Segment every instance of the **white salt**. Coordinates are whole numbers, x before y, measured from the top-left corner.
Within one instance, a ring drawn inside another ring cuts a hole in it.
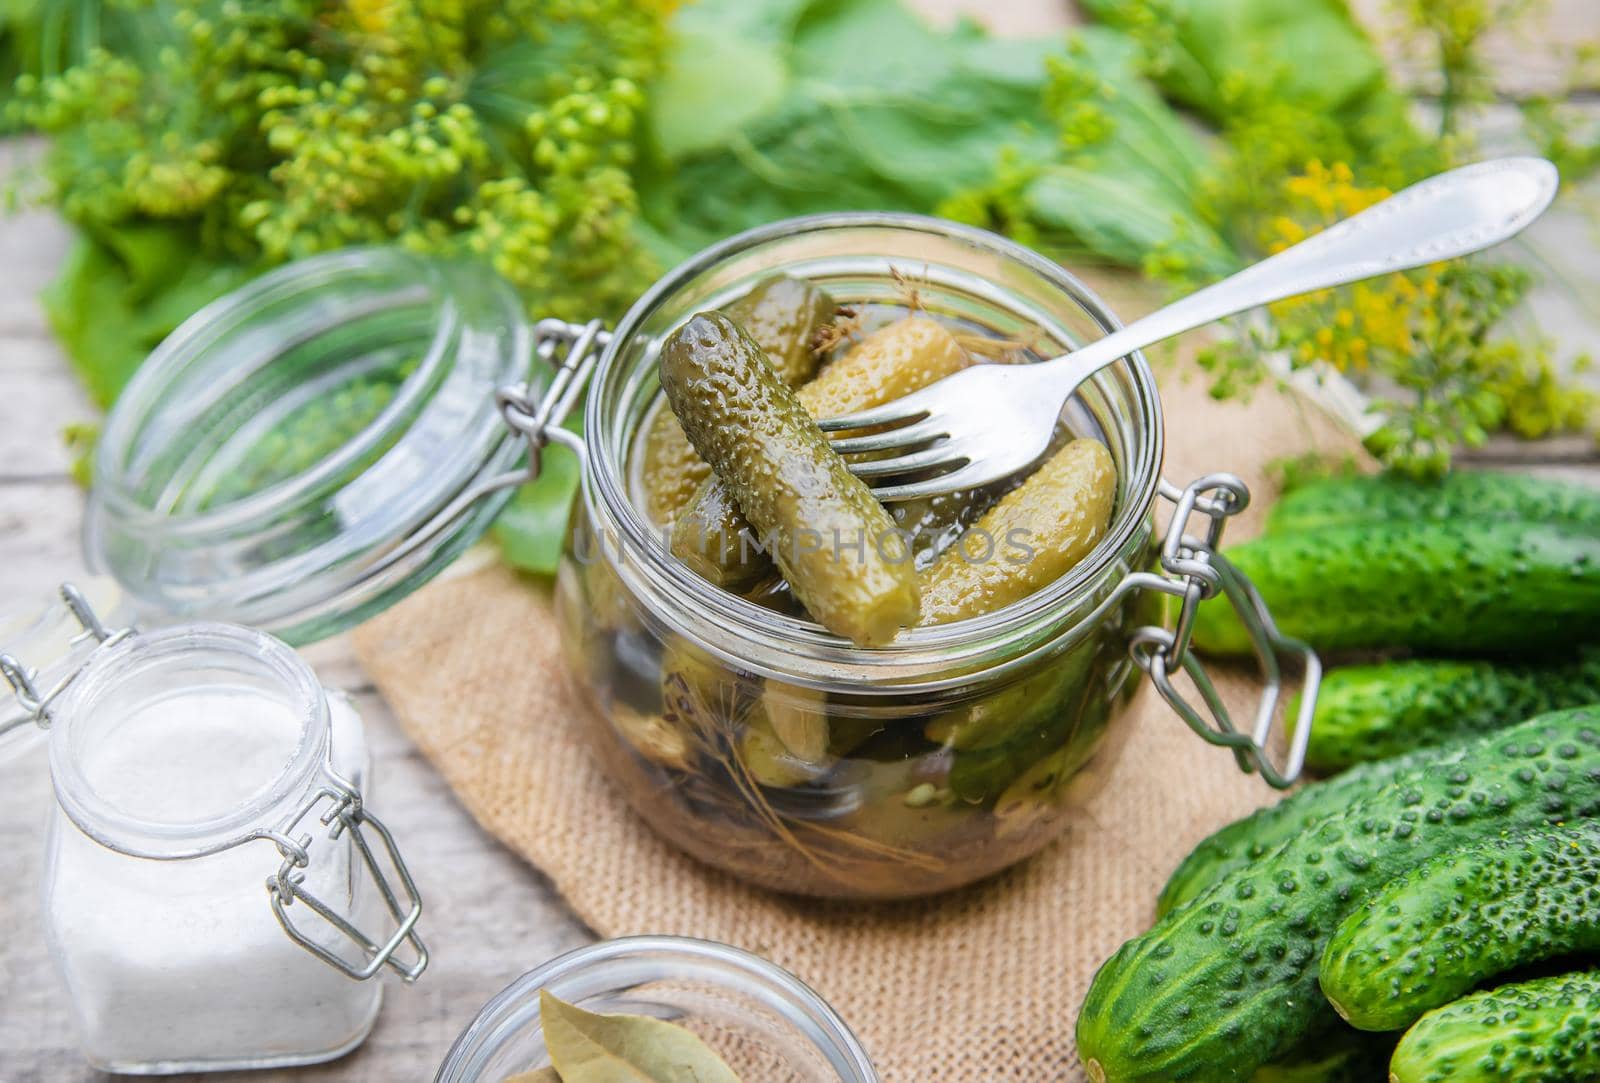
[[[317,1061],[360,1043],[375,1017],[381,994],[379,982],[353,982],[290,940],[272,913],[265,883],[281,860],[272,843],[256,841],[203,858],[169,861],[132,858],[104,848],[84,835],[58,810],[49,841],[45,901],[50,940],[69,986],[86,1056],[99,1067],[127,1071],[282,1065]],[[104,732],[82,756],[82,773],[100,798],[138,820],[174,825],[209,821],[240,807],[270,788],[288,765],[300,738],[300,722],[286,706],[243,691],[195,690],[152,702]],[[344,913],[351,905],[351,855],[347,842],[332,843],[314,816],[296,830],[314,834],[305,887]],[[331,699],[335,766],[357,786],[365,782],[366,752],[359,719],[346,700]],[[358,926],[383,927],[373,916],[374,891],[358,876]],[[305,905],[295,904],[289,914],[312,930],[324,928]],[[291,809],[284,806],[263,817],[269,827]]]

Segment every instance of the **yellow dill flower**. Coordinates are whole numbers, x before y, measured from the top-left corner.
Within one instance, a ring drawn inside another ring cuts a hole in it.
[[[379,34],[391,28],[399,4],[395,0],[346,0],[346,6],[355,25],[362,31],[369,34]]]

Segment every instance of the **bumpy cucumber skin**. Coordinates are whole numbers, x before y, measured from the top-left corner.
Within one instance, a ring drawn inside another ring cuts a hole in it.
[[[1393,880],[1343,921],[1323,954],[1320,971],[1321,989],[1344,1019],[1363,1030],[1400,1030],[1430,1010],[1450,1003],[1492,977],[1524,964],[1600,949],[1600,823],[1582,822],[1479,841],[1438,856]]]
[[[1311,532],[1353,523],[1414,519],[1452,520],[1485,519],[1568,524],[1600,531],[1600,492],[1590,487],[1520,475],[1479,472],[1455,472],[1436,482],[1422,482],[1389,475],[1335,478],[1306,484],[1284,495],[1267,514],[1267,533]]]
[[[1508,985],[1465,997],[1422,1017],[1403,1037],[1389,1066],[1391,1083],[1586,1083],[1600,1078],[1600,971],[1552,977]]]
[[[1488,733],[1539,713],[1600,702],[1600,648],[1585,650],[1577,660],[1554,664],[1520,665],[1483,661],[1408,660],[1339,668],[1324,676],[1305,759],[1313,770],[1331,772],[1362,762],[1388,758],[1420,748]]]
[[[1546,715],[1469,746],[1459,760],[1407,773],[1390,786],[1291,840],[1260,863],[1232,874],[1188,905],[1169,913],[1151,931],[1126,943],[1095,975],[1077,1026],[1078,1049],[1095,1083],[1199,1083],[1240,1079],[1287,1054],[1334,1016],[1318,987],[1318,960],[1336,925],[1373,890],[1433,855],[1493,834],[1600,814],[1600,710],[1583,708]]]
[[[1271,610],[1281,631],[1323,650],[1404,647],[1445,652],[1537,652],[1600,636],[1600,532],[1521,522],[1468,521],[1464,522],[1397,521],[1328,528],[1313,534],[1268,535],[1229,549],[1226,554],[1252,581]],[[1194,643],[1214,654],[1243,655],[1252,649],[1244,629],[1224,599],[1201,605],[1194,628]]]
[[[774,541],[774,558],[794,593],[822,626],[863,646],[881,645],[917,619],[919,600],[914,566],[882,540],[893,537],[893,520],[862,481],[854,476],[795,396],[775,375],[761,348],[724,314],[703,313],[690,320],[665,340],[660,355],[661,381],[669,400],[695,448],[725,482],[761,536]]]
[[[1355,802],[1377,793],[1408,772],[1459,755],[1459,750],[1425,749],[1396,758],[1361,765],[1330,779],[1311,783],[1276,803],[1223,827],[1201,842],[1172,873],[1158,898],[1157,913],[1159,917],[1193,899],[1227,876],[1258,861],[1329,815],[1347,809]]]
[[[826,418],[885,403],[928,385],[974,363],[945,325],[927,315],[912,315],[876,329],[826,367],[817,378],[799,388],[799,399],[814,418]]]
[[[1373,1083],[1386,1077],[1386,1069],[1396,1043],[1396,1036],[1361,1032],[1347,1026],[1339,1026],[1304,1043],[1294,1055],[1257,1069],[1250,1078],[1250,1083]]]
[[[882,404],[926,386],[971,364],[971,358],[945,326],[927,316],[910,316],[876,330],[797,390],[799,401],[813,418],[825,418]],[[709,476],[693,496],[683,516],[683,537],[674,529],[671,548],[710,581],[734,590],[743,590],[771,573],[773,564],[754,546],[740,546],[739,537],[751,527],[721,479]],[[952,504],[942,507],[947,515],[957,510]]]
[[[730,488],[712,477],[707,484],[701,486],[671,527],[670,544],[671,553],[700,576],[719,588],[737,593],[749,591],[773,575],[772,564],[759,550],[752,532],[745,527],[730,533],[725,527],[732,522],[745,522]]]
[[[1117,480],[1114,462],[1104,445],[1092,439],[1075,439],[1053,455],[1018,487],[1004,497],[943,553],[921,579],[924,624],[943,624],[993,611],[1028,596],[1059,579],[1093,549],[1108,528],[1116,496]]]
[[[837,305],[825,291],[802,279],[780,274],[760,280],[748,293],[726,306],[724,311],[762,347],[779,376],[788,386],[796,386],[811,378],[818,368],[820,356],[812,347],[817,331],[833,318]],[[666,408],[656,412],[643,449],[647,513],[657,525],[671,525],[690,503],[696,491],[712,472],[694,450],[675,415]]]

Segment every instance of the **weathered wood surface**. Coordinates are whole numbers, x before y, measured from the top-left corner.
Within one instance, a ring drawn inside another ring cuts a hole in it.
[[[485,1000],[519,973],[588,938],[544,879],[477,829],[427,764],[422,762],[360,672],[342,639],[318,646],[310,655],[327,684],[353,692],[367,722],[381,784],[377,806],[402,842],[427,901],[426,932],[434,961],[425,979],[412,989],[393,986],[378,1028],[361,1051],[333,1065],[292,1072],[203,1077],[218,1081],[387,1083],[430,1078],[449,1045]],[[0,613],[19,611],[44,597],[54,583],[82,573],[78,542],[83,496],[68,476],[69,458],[59,438],[63,425],[95,416],[48,332],[36,296],[64,256],[68,234],[51,216],[32,212],[0,221],[0,454]],[[62,994],[44,949],[38,907],[41,830],[51,795],[40,745],[20,754],[0,753],[0,792],[0,1050],[0,1083],[75,1083],[106,1078],[86,1068],[75,1048]],[[1489,462],[1600,481],[1593,444],[1578,440],[1536,445],[1499,442],[1484,457]],[[999,30],[1019,33],[1051,30],[1063,20],[1058,0],[1014,0],[1006,5],[977,0],[919,0],[919,6],[944,19],[962,10],[986,15]],[[1562,258],[1589,284],[1600,280],[1600,250],[1593,229],[1575,221],[1549,228]],[[1600,345],[1570,305],[1556,298],[1541,301],[1541,321],[1555,333],[1571,328],[1584,349]],[[1573,38],[1580,23],[1594,22],[1593,0],[1559,0],[1558,16]],[[0,172],[17,147],[0,145]],[[1523,53],[1522,66],[1535,69],[1536,53]]]

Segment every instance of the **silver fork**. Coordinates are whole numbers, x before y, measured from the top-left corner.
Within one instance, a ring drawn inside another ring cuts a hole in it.
[[[1101,369],[1135,351],[1243,311],[1310,292],[1462,256],[1509,239],[1535,220],[1551,202],[1560,184],[1555,166],[1541,158],[1513,157],[1464,166],[1420,182],[1306,240],[1072,352],[1034,365],[975,365],[885,405],[819,421],[820,428],[833,434],[866,427],[893,426],[875,434],[832,438],[832,447],[841,454],[898,452],[902,454],[851,462],[852,472],[868,480],[927,473],[937,474],[907,483],[875,485],[874,493],[882,501],[902,501],[976,487],[1012,474],[1036,462],[1046,450],[1062,408],[1079,385]]]

